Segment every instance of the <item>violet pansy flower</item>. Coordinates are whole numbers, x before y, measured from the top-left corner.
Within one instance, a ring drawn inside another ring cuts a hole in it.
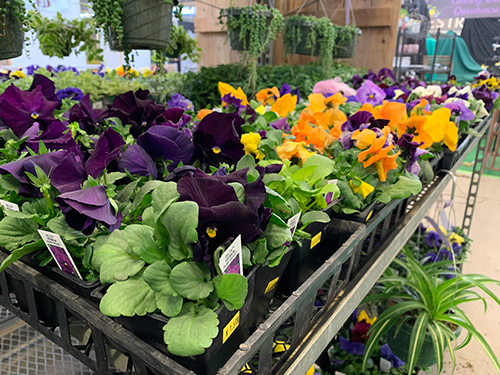
[[[108,128],[102,133],[95,146],[89,159],[86,161],[85,166],[87,173],[94,178],[97,178],[113,160],[117,158],[122,149],[125,144],[125,142],[120,134],[112,128]]]
[[[69,152],[64,156],[60,162],[52,171],[51,176],[50,174],[51,184],[61,193],[65,193],[77,190],[80,190],[84,182],[89,177],[85,169],[82,156],[73,152]]]
[[[32,92],[22,90],[11,84],[0,96],[0,120],[13,131],[16,136],[21,137],[35,122],[39,123],[41,129],[45,129],[49,124],[55,121],[54,112],[59,103],[47,100],[41,91],[41,86],[37,86]]]
[[[281,130],[285,132],[289,132],[290,130],[290,124],[289,126],[286,116],[285,118],[281,118],[270,124],[270,126],[274,129]]]
[[[149,155],[142,147],[137,144],[133,144],[126,149],[123,153],[121,157],[118,162],[118,170],[122,172],[126,172],[127,171],[133,175],[150,176],[154,179],[157,179],[157,168],[153,160]]]
[[[38,153],[39,149],[39,142],[42,141],[47,149],[54,151],[59,150],[69,150],[77,147],[76,141],[72,138],[72,134],[68,129],[67,125],[62,123],[58,121],[55,121],[48,126],[40,135],[33,138],[27,140],[26,145],[28,147],[35,152]]]
[[[426,244],[430,247],[434,247],[439,248],[442,244],[442,240],[438,233],[437,233],[433,231],[429,231],[425,238],[425,240]]]
[[[89,94],[87,94],[79,101],[81,102],[76,104],[69,110],[69,122],[78,122],[80,128],[89,134],[94,134],[97,130],[98,125],[101,123],[106,115],[105,110],[99,109],[93,109]]]
[[[461,121],[469,121],[474,119],[475,118],[475,114],[466,106],[464,101],[460,99],[449,103],[445,104],[445,107],[450,109],[452,113],[456,115],[458,120]]]
[[[414,136],[406,133],[405,133],[398,139],[397,143],[403,152],[403,156],[407,158],[407,165],[406,170],[412,174],[417,175],[420,171],[420,166],[418,162],[420,156],[426,154],[428,151],[418,148],[424,143],[412,142]]]
[[[73,100],[77,101],[81,101],[83,99],[84,95],[83,91],[78,88],[74,87],[67,87],[56,92],[56,96],[59,101],[62,102],[62,100],[67,98]]]
[[[341,349],[349,354],[362,355],[364,355],[365,349],[365,345],[361,343],[357,342],[352,342],[348,340],[341,336],[339,336],[339,340],[340,346]]]
[[[171,97],[169,101],[166,103],[168,107],[173,108],[181,108],[185,110],[194,110],[194,106],[192,102],[184,97],[184,96],[178,93],[174,93]]]
[[[391,362],[391,366],[394,368],[399,368],[403,366],[404,366],[404,362],[400,358],[393,354],[388,344],[385,344],[381,346],[380,351],[380,355],[381,357],[386,359]]]
[[[104,185],[97,186],[65,193],[60,195],[55,198],[61,209],[69,226],[74,229],[80,231],[86,235],[91,235],[98,223],[102,223],[108,228],[113,229],[119,226],[120,217],[113,213],[109,199]]]
[[[364,104],[366,103],[370,104],[374,106],[382,104],[382,103],[386,96],[385,92],[373,82],[367,79],[361,86],[356,93],[356,97],[360,103]]]

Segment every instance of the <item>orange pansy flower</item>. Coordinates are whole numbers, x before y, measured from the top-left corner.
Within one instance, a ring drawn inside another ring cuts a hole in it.
[[[320,127],[314,127],[311,131],[307,138],[307,143],[313,146],[321,153],[323,152],[324,148],[331,144],[335,139],[334,137],[329,134],[326,130]]]
[[[295,136],[295,140],[296,142],[300,142],[305,141],[307,136],[311,133],[313,127],[303,120],[299,120],[298,123],[291,128],[291,134]]]
[[[373,130],[369,129],[363,129],[362,131],[356,130],[351,137],[351,139],[353,139],[357,141],[355,146],[362,150],[370,146],[377,137],[376,133]]]
[[[420,103],[419,103],[413,108],[411,112],[411,116],[426,114],[430,114],[430,112],[424,109],[430,103],[425,99],[421,99]]]
[[[396,160],[397,156],[399,156],[401,152],[399,150],[398,152],[392,155],[387,155],[380,160],[375,163],[375,166],[377,170],[380,181],[384,182],[387,178],[387,174],[389,170],[395,169],[399,166]]]
[[[201,109],[198,113],[196,117],[197,120],[202,120],[204,117],[213,112],[211,109]]]
[[[419,148],[425,149],[433,145],[433,139],[427,132],[424,127],[427,122],[428,116],[413,116],[401,122],[397,126],[397,132],[400,137],[403,133],[413,134],[414,136],[413,141],[419,143],[424,142]]]
[[[275,97],[279,99],[280,95],[279,91],[277,87],[272,87],[274,88],[269,88],[260,90],[256,95],[256,99],[261,103],[265,105],[265,104],[269,104],[271,105],[275,103]]]
[[[290,94],[286,94],[281,97],[277,99],[273,106],[272,105],[271,111],[275,112],[280,117],[285,117],[291,112],[295,110],[295,108],[297,101],[297,97]]]
[[[357,111],[366,111],[371,113],[375,119],[380,119],[382,118],[377,108],[373,107],[373,105],[368,103],[366,103],[362,105],[362,107]]]
[[[278,155],[281,160],[289,160],[294,157],[300,158],[304,162],[311,156],[316,153],[309,151],[305,148],[305,142],[297,142],[285,140],[282,145],[276,148]]]
[[[324,97],[323,94],[313,94],[309,95],[308,99],[310,104],[306,109],[309,113],[322,112],[326,110],[333,108],[338,109],[339,105],[343,104],[348,100],[339,92],[327,98]]]
[[[382,119],[390,120],[388,125],[392,128],[396,127],[399,123],[407,118],[407,111],[406,106],[404,103],[384,101],[382,107],[379,109],[379,113]]]

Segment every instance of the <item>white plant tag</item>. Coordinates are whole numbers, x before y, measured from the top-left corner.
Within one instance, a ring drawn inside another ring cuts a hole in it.
[[[379,367],[381,371],[386,373],[390,373],[390,372],[392,365],[390,361],[384,358],[380,358],[380,363]]]
[[[3,200],[0,199],[0,204],[5,210],[14,211],[19,211],[19,206],[16,204]]]
[[[98,101],[94,103],[93,102],[92,108],[95,109],[103,109],[104,107],[103,103],[102,101]]]
[[[338,180],[339,179],[331,179],[333,180],[328,180],[328,184],[337,184]]]
[[[223,274],[236,273],[243,275],[242,249],[241,239],[241,235],[239,235],[233,242],[224,252],[221,256],[219,260],[219,266]]]
[[[48,249],[51,253],[59,267],[63,272],[70,274],[83,279],[78,270],[73,260],[71,255],[65,246],[65,245],[59,235],[48,231],[38,230],[39,233],[46,245]]]
[[[290,218],[287,222],[287,224],[290,229],[292,235],[292,237],[299,223],[301,215],[301,212],[299,212],[299,213]]]
[[[346,375],[344,373],[337,371],[336,370],[335,375]]]

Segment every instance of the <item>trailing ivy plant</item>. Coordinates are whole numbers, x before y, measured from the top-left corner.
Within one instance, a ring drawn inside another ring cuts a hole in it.
[[[23,31],[29,31],[29,18],[26,12],[26,8],[24,0],[12,0],[8,1],[0,1],[0,35],[5,35],[6,20],[8,16],[13,20],[19,22],[23,27]],[[35,6],[32,0],[29,0],[30,5]]]
[[[346,46],[350,44],[359,33],[360,35],[360,29],[353,25],[339,26],[341,25],[333,25],[336,30],[336,36],[334,48],[337,50],[341,50],[346,48]]]
[[[55,56],[62,58],[70,55],[73,50],[77,56],[80,52],[86,52],[88,60],[102,60],[102,54],[103,50],[99,47],[99,40],[94,38],[96,31],[93,19],[79,19],[67,20],[58,12],[56,18],[50,19],[35,12],[30,12],[32,29],[36,32],[42,53],[51,57]]]
[[[303,28],[308,27],[309,31],[306,37],[306,48],[311,48],[311,55],[317,54],[318,49],[325,78],[329,77],[332,66],[333,57],[332,53],[335,46],[337,34],[337,30],[334,24],[326,17],[318,18],[313,16],[297,15],[286,19],[284,35],[284,44],[286,54],[292,54],[296,53],[297,48],[303,40]]]
[[[197,38],[192,38],[186,31],[184,27],[180,26],[172,26],[169,44],[166,50],[156,50],[152,58],[152,59],[162,71],[167,58],[172,58],[179,59],[183,54],[182,60],[190,59],[192,62],[197,63],[201,57],[200,53],[202,50],[198,46]]]
[[[237,34],[239,40],[242,44],[244,50],[248,51],[248,63],[250,67],[248,85],[250,90],[255,91],[257,77],[256,70],[258,56],[265,52],[266,45],[275,39],[277,35],[281,32],[284,26],[284,20],[279,10],[273,8],[271,9],[266,6],[255,4],[255,5],[244,7],[233,7],[221,10],[219,18],[220,22],[224,23],[222,18],[227,17],[226,26],[229,33]]]

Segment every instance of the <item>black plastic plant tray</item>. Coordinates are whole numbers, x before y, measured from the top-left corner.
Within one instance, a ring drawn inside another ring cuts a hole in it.
[[[453,153],[447,148],[444,149],[444,155],[439,164],[439,169],[447,170],[451,170],[460,158],[462,156],[472,143],[476,136],[469,134],[465,138],[457,147],[457,148]],[[483,129],[489,125],[490,116],[482,121],[473,129],[480,133],[481,133]]]
[[[178,375],[195,374],[146,342],[137,337],[122,326],[100,312],[96,305],[75,294],[63,286],[53,281],[34,269],[20,262],[15,262],[0,274],[0,304],[68,352],[98,374],[107,375],[129,374],[140,375],[163,374]],[[53,303],[56,308],[54,314],[57,318],[57,326],[46,326],[41,320],[37,304],[36,293],[42,295]],[[19,281],[26,296],[26,306],[20,307],[17,291],[9,286],[8,278],[13,278]],[[123,355],[125,359],[124,368],[116,369],[111,358],[115,358],[119,355]],[[77,326],[81,331],[83,326],[86,334],[79,336],[73,335]],[[71,337],[77,337],[81,342],[77,344],[72,343]],[[6,258],[6,254],[0,253],[0,262]]]
[[[167,355],[180,364],[200,375],[214,375],[236,351],[239,345],[249,337],[249,317],[251,313],[254,294],[254,287],[260,266],[256,266],[249,273],[247,277],[248,283],[248,294],[244,305],[239,311],[230,311],[222,304],[216,311],[219,322],[219,334],[213,341],[212,345],[202,355],[187,357],[180,357],[170,354],[164,342],[163,329],[170,319],[162,314],[154,313],[130,317],[120,316],[113,319],[138,337]],[[109,285],[103,285],[93,291],[93,295],[98,301],[102,298]],[[266,312],[269,304],[269,299],[265,306]],[[229,331],[229,327],[234,327]]]

